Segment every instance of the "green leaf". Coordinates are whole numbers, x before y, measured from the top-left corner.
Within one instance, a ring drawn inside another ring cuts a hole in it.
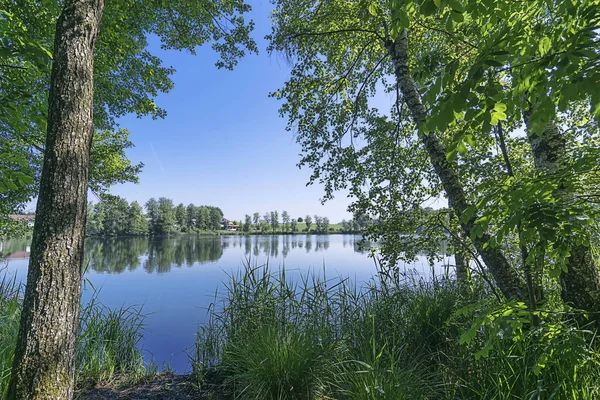
[[[498,102],[494,106],[494,110],[499,112],[503,112],[507,110],[507,108],[506,104]]]
[[[465,134],[465,139],[468,144],[472,147],[475,147],[476,143],[472,134],[467,134],[466,136]]]
[[[541,56],[543,56],[547,54],[551,46],[551,41],[549,37],[543,37],[540,41],[538,45],[538,48]]]
[[[368,7],[368,9],[369,13],[373,16],[378,16],[380,11],[380,9],[378,3],[370,3]]]
[[[435,4],[434,1],[430,0],[426,0],[421,4],[420,8],[420,12],[425,16],[429,16],[434,14],[438,9]]]
[[[456,149],[454,149],[447,153],[446,158],[446,159],[448,162],[452,162],[452,161],[456,160],[458,150]]]
[[[464,7],[462,3],[460,1],[456,0],[448,0],[449,4],[453,11],[460,12],[458,13],[463,13],[464,11]]]
[[[464,21],[464,17],[463,14],[454,10],[453,9],[450,13],[451,18],[455,21],[455,22],[460,23]]]

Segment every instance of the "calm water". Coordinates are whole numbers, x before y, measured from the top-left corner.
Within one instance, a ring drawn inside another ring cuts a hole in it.
[[[182,373],[190,370],[187,352],[192,348],[198,326],[206,320],[206,309],[214,299],[215,293],[227,279],[227,275],[238,271],[246,259],[250,258],[252,264],[262,265],[268,261],[273,270],[285,265],[286,270],[299,273],[311,270],[322,271],[324,267],[328,278],[340,276],[353,278],[359,285],[370,279],[376,271],[375,266],[366,249],[359,244],[361,236],[349,235],[305,235],[200,237],[187,235],[167,238],[120,238],[99,240],[88,239],[85,250],[87,271],[84,278],[99,291],[98,298],[105,306],[116,307],[141,304],[146,317],[146,330],[141,343],[146,360],[152,360],[160,367],[170,366],[176,371]],[[28,263],[29,241],[22,239],[0,242],[0,256],[7,265],[8,274],[16,274],[18,280],[25,282]],[[415,264],[405,267],[427,276],[431,270],[424,258]],[[86,289],[83,295],[83,302],[91,296],[92,289]]]

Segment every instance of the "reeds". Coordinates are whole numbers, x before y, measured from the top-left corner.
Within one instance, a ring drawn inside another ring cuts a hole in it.
[[[484,326],[467,346],[460,338],[478,318],[475,312],[467,315],[456,312],[465,305],[496,300],[482,287],[465,290],[446,277],[428,281],[392,279],[374,280],[361,288],[346,279],[326,279],[325,270],[299,275],[283,269],[274,272],[267,266],[251,266],[248,259],[243,269],[229,278],[223,293],[218,294],[208,311],[208,323],[200,327],[192,360],[193,370],[200,384],[207,382],[220,385],[222,391],[236,399],[510,399],[599,399],[600,369],[592,332],[581,330],[560,319],[547,316],[540,326],[528,328],[519,340],[507,334],[486,357],[475,357],[488,338],[490,332]]]
[[[3,274],[0,280],[0,398],[4,398],[7,390],[14,356],[15,346],[19,328],[20,313],[21,309],[19,299],[19,287],[14,278],[9,278],[7,274]]]
[[[110,381],[117,376],[126,377],[127,382],[136,382],[145,377],[147,373],[138,344],[142,336],[144,317],[140,307],[129,307],[112,310],[100,304],[95,294],[89,302],[82,307],[77,345],[76,364],[76,383],[79,388]],[[0,279],[0,398],[5,398],[8,387],[20,319],[22,289],[15,279],[4,273]]]
[[[81,310],[76,360],[77,372],[77,382],[79,386],[91,385],[104,381],[109,381],[116,375],[126,376],[135,382],[146,374],[141,351],[137,345],[142,337],[144,318],[140,307],[130,306],[112,310],[99,303],[95,295]]]

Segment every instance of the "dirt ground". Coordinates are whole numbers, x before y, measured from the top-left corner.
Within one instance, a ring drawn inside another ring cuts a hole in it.
[[[193,383],[189,375],[180,375],[164,374],[153,378],[148,382],[128,387],[117,384],[105,385],[99,385],[93,388],[80,392],[77,398],[83,400],[109,400],[126,399],[130,400],[137,399],[143,400],[147,399],[158,400],[165,400],[169,399],[177,400],[206,399],[217,400],[222,398],[214,393],[201,390]]]

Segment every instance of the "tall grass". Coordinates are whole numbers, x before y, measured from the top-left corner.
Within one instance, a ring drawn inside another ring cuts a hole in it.
[[[124,307],[112,310],[99,303],[97,297],[93,297],[82,309],[81,312],[77,345],[76,363],[77,369],[77,382],[79,386],[91,385],[104,381],[109,381],[117,374],[124,375],[135,381],[144,376],[146,371],[144,367],[143,358],[138,345],[142,336],[144,317],[139,307]]]
[[[248,261],[243,270],[229,277],[224,290],[208,310],[209,322],[200,327],[192,360],[193,371],[200,384],[209,381],[221,385],[223,391],[238,399],[533,399],[599,399],[600,371],[593,333],[577,328],[558,313],[547,315],[538,327],[526,327],[520,337],[509,332],[501,317],[496,331],[483,326],[475,330],[471,342],[460,339],[478,320],[480,312],[458,313],[463,306],[476,303],[493,303],[493,297],[480,287],[472,291],[461,289],[450,279],[435,278],[431,281],[374,280],[366,288],[358,288],[348,280],[326,278],[325,272],[315,272],[292,278],[286,270],[271,271],[268,266],[250,266]],[[495,348],[482,356],[480,351],[492,340]]]
[[[5,273],[0,280],[0,398],[5,398],[6,393],[10,376],[15,347],[19,326],[20,313],[19,292],[19,288],[14,278],[10,278]]]
[[[130,380],[137,381],[145,376],[146,371],[138,344],[142,336],[144,317],[139,307],[131,307],[112,310],[99,303],[95,295],[81,310],[76,359],[76,384],[80,388],[111,380],[119,375],[125,376]],[[21,309],[21,290],[16,280],[3,273],[0,283],[0,399],[5,397],[8,386],[19,326]]]

